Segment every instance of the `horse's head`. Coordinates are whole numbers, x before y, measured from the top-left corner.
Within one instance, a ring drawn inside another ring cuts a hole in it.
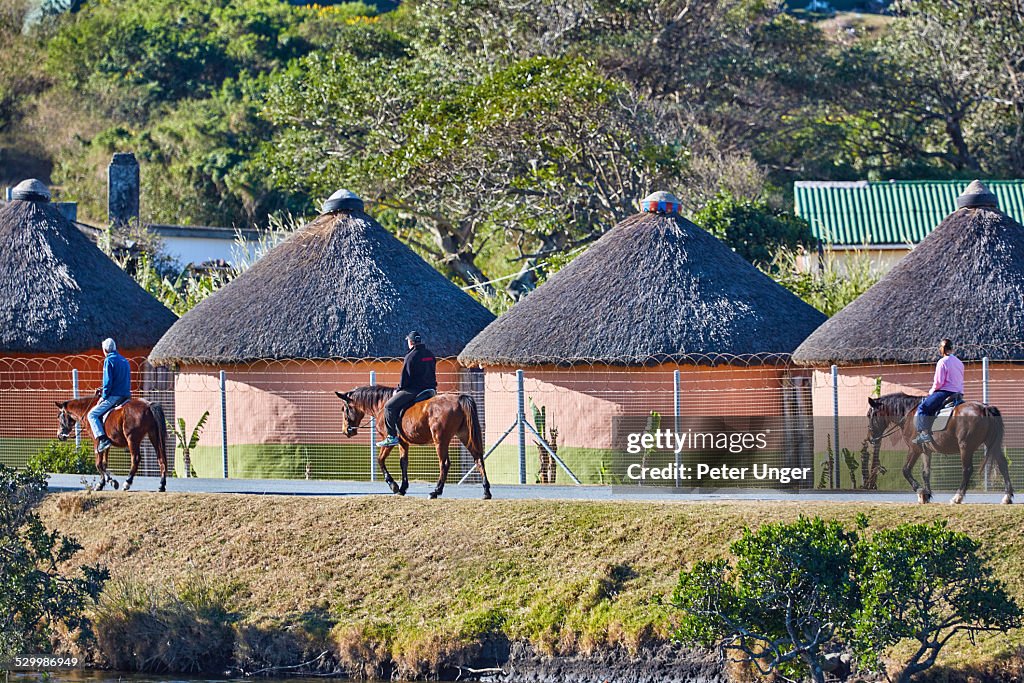
[[[345,408],[342,420],[342,428],[347,437],[351,437],[356,435],[360,426],[364,416],[364,412],[356,406],[352,400],[350,393],[335,392],[338,397],[345,403]]]
[[[879,443],[884,437],[885,431],[892,419],[892,413],[888,405],[881,398],[877,398],[868,397],[869,409],[867,415],[869,423],[869,440],[873,443]]]
[[[68,401],[63,402],[55,402],[56,407],[60,410],[59,415],[59,427],[57,435],[57,439],[61,441],[65,441],[70,437],[77,420],[67,409]]]

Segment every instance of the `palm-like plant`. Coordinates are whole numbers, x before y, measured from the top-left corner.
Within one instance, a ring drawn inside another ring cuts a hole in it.
[[[209,416],[209,411],[205,411],[189,435],[184,418],[178,418],[176,425],[170,423],[171,430],[174,434],[178,445],[183,453],[184,469],[186,478],[196,476],[191,466],[190,453],[196,448],[203,429]]]

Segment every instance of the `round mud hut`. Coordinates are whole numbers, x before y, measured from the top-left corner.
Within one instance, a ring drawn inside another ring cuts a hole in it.
[[[77,375],[79,391],[83,396],[100,387],[102,380],[102,339],[114,337],[120,352],[133,361],[133,390],[141,391],[152,376],[143,370],[143,362],[151,349],[176,320],[176,316],[148,293],[83,235],[50,201],[50,192],[44,184],[33,178],[14,187],[11,201],[0,204],[0,391],[4,416],[0,423],[0,463],[22,466],[27,458],[53,439],[57,427],[53,401],[70,398],[74,390],[73,378]]]
[[[673,415],[741,418],[782,415],[801,399],[801,379],[790,375],[787,365],[790,354],[826,317],[757,270],[714,236],[679,215],[679,200],[661,191],[643,200],[642,212],[625,219],[576,258],[496,320],[468,344],[458,359],[466,366],[485,368],[488,443],[492,445],[517,418],[517,370],[522,369],[527,418],[557,444],[557,453],[581,481],[593,483],[615,483],[615,417],[650,418],[663,428],[673,428]],[[494,479],[518,480],[515,441],[498,448],[488,469]],[[526,480],[551,482],[551,462],[531,445]]]
[[[181,317],[154,348],[149,360],[157,366],[176,366],[176,409],[189,431],[208,411],[211,417],[191,458],[191,469],[201,476],[364,479],[373,476],[368,420],[355,438],[346,438],[341,429],[341,403],[334,392],[372,383],[396,386],[407,351],[406,334],[416,329],[437,357],[438,391],[465,389],[472,380],[456,363],[458,352],[495,317],[366,214],[360,197],[341,189],[325,203],[322,214],[268,252],[249,269]],[[436,455],[416,449],[411,460],[414,475],[421,463],[436,478]]]
[[[832,415],[835,397],[830,366],[838,366],[838,395],[840,416],[864,416],[868,409],[867,399],[880,387],[881,393],[902,392],[924,395],[931,387],[940,338],[951,338],[957,355],[965,364],[965,399],[983,399],[983,358],[990,359],[989,402],[999,407],[1004,416],[1024,417],[1018,388],[1024,377],[1024,246],[1024,227],[999,209],[996,196],[980,181],[974,181],[958,199],[956,209],[930,234],[876,284],[817,329],[794,351],[793,362],[813,368],[813,395],[816,414]],[[864,425],[850,420],[851,434],[840,433],[842,445],[856,451],[864,437]],[[1007,425],[1007,445],[1022,445],[1020,430],[1010,418]],[[893,485],[903,486],[898,462],[884,463],[894,478]]]

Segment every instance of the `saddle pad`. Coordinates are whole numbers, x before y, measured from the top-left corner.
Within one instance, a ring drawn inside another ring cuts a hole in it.
[[[943,408],[937,413],[933,422],[931,429],[932,432],[936,432],[943,431],[947,426],[950,418],[954,410],[959,403],[956,403]]]

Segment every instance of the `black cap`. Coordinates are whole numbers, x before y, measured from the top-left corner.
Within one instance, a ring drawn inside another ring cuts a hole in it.
[[[408,333],[406,338],[407,340],[417,344],[422,342],[422,337],[418,331],[412,331]]]

